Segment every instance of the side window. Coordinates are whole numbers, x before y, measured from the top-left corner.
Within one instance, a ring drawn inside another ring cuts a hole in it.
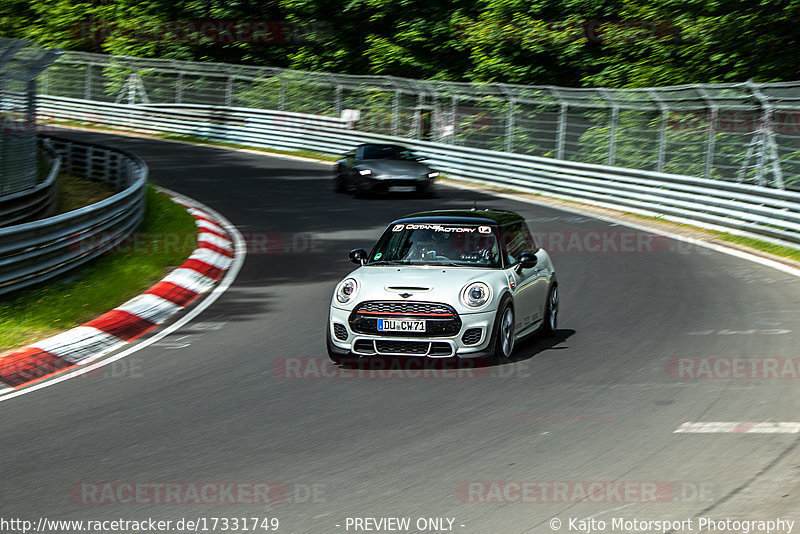
[[[526,252],[533,252],[536,248],[527,226],[524,222],[509,224],[503,230],[503,239],[507,260],[509,265],[515,264],[518,260],[521,253]]]

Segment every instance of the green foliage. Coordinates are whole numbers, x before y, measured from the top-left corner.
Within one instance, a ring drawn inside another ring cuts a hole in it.
[[[0,4],[0,35],[32,39],[45,46],[124,55],[253,64],[355,74],[377,74],[416,78],[572,86],[641,87],[702,82],[790,80],[800,78],[800,49],[796,45],[796,24],[800,15],[800,0],[716,0],[712,2],[697,0],[354,0],[343,2],[332,0],[214,0],[203,2],[195,0],[6,0]],[[248,38],[246,34],[216,36],[190,29],[202,21],[247,21],[270,24],[273,39],[266,42]]]

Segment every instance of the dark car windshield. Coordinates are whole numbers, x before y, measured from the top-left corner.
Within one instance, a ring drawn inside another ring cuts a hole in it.
[[[361,160],[383,159],[398,159],[413,160],[417,158],[410,149],[397,145],[367,145],[362,147]]]
[[[438,265],[497,268],[502,266],[501,254],[495,229],[489,226],[427,223],[410,223],[408,224],[394,224],[385,231],[371,252],[368,261],[370,265]]]

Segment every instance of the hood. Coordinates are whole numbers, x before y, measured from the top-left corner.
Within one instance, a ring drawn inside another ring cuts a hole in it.
[[[478,269],[459,267],[402,266],[364,266],[353,271],[349,277],[356,279],[359,284],[359,291],[355,300],[349,308],[360,302],[368,300],[396,300],[442,302],[453,306],[462,314],[476,311],[468,308],[460,302],[460,291],[468,284],[474,281],[483,281],[492,287],[494,293],[493,300],[497,299],[503,286],[508,284],[506,276],[502,271],[490,269]],[[481,310],[486,312],[491,306]]]
[[[359,167],[368,168],[378,174],[407,175],[419,176],[430,172],[428,166],[417,161],[401,160],[375,159],[377,160],[367,160],[360,164]]]

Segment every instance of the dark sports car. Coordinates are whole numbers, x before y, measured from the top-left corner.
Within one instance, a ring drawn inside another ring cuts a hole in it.
[[[335,191],[340,192],[354,190],[356,194],[373,193],[414,192],[425,195],[432,194],[433,179],[439,174],[420,160],[426,159],[415,154],[408,148],[400,145],[386,144],[361,144],[337,161],[334,169]]]

